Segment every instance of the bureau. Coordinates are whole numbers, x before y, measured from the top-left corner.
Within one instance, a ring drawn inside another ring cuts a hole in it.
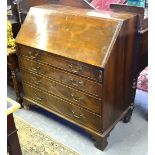
[[[137,16],[130,13],[125,13],[103,12],[86,9],[80,9],[58,5],[44,5],[31,8],[17,36],[16,41],[18,49],[17,52],[21,74],[22,81],[24,92],[23,102],[24,108],[34,104],[39,106],[68,121],[82,128],[92,135],[95,142],[95,146],[102,151],[108,143],[107,138],[117,122],[123,119],[125,123],[130,120],[133,108],[131,93],[135,92],[135,87],[133,86],[134,74],[136,63],[135,59],[137,54],[135,47],[137,28]]]

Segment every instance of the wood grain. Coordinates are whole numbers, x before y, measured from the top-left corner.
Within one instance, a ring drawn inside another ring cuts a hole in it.
[[[72,104],[61,99],[53,95],[47,94],[47,93],[33,87],[25,83],[23,83],[23,85],[26,95],[26,97],[33,100],[39,104],[43,105],[46,107],[50,108],[50,109],[68,117],[81,124],[83,124],[88,127],[98,131],[101,130],[101,126],[100,123],[101,119],[99,116],[95,115],[94,114],[87,111],[77,106],[72,105]]]
[[[70,87],[44,77],[34,73],[26,71],[27,70],[21,70],[22,76],[23,81],[30,84],[31,85],[35,87],[37,87],[43,90],[43,91],[47,91],[47,87],[49,92],[61,98],[70,101],[68,102],[73,102],[73,104],[75,104],[81,107],[83,107],[92,111],[93,112],[98,113],[96,114],[101,114],[101,99],[96,98],[91,95],[82,93],[81,91],[77,91],[77,90]]]
[[[105,63],[107,50],[109,53],[113,45],[112,43],[117,36],[121,26],[122,22],[119,18],[121,17],[121,14],[114,14],[103,13],[95,11],[75,9],[70,9],[70,7],[63,7],[50,5],[44,6],[45,7],[40,6],[30,9],[29,14],[26,18],[26,20],[23,24],[20,30],[16,39],[17,43],[26,45],[31,47],[50,52],[50,53],[72,59],[95,66],[103,68]],[[128,18],[132,15],[128,14],[122,18]],[[115,16],[117,15],[117,19]]]
[[[71,87],[75,88],[79,90],[82,90],[86,92],[94,95],[98,97],[101,97],[102,91],[101,93],[102,87],[102,85],[93,81],[89,80],[86,79],[73,74],[71,74],[67,72],[60,70],[57,69],[41,63],[37,63],[36,61],[25,58],[21,58],[21,56],[19,60],[20,66],[22,68],[24,68],[30,71],[36,72],[36,73],[47,77],[51,79],[62,83],[70,86]]]
[[[135,89],[133,86],[135,83],[135,78],[137,67],[137,57],[139,50],[137,51],[138,16],[131,13],[123,13],[105,12],[74,8],[55,5],[43,5],[45,6],[32,7],[17,37],[18,51],[18,57],[21,71],[25,94],[24,98],[25,104],[36,104],[49,111],[81,127],[90,133],[95,140],[95,146],[103,151],[107,144],[107,138],[112,130],[120,119],[130,120],[132,114]]]
[[[28,47],[29,46],[20,46],[18,47],[21,52],[19,53],[21,57],[22,56],[29,58],[27,59],[36,60],[34,61],[39,62],[50,65],[57,68],[65,70],[69,72],[74,73],[76,74],[92,80],[102,82],[102,79],[100,78],[100,74],[102,74],[102,69],[94,68],[96,67],[88,66],[87,64],[79,63],[78,61],[74,61],[70,59],[64,59],[62,56],[62,59],[59,55],[59,57],[52,54],[51,53],[36,49]]]

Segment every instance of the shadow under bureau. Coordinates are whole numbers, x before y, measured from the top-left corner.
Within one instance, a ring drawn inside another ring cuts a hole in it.
[[[21,74],[24,92],[23,103],[25,107],[35,104],[81,127],[91,134],[95,142],[95,146],[103,151],[107,144],[107,138],[114,127],[119,120],[124,119],[124,122],[129,122],[133,108],[133,100],[132,95],[135,91],[135,87],[133,87],[134,71],[136,61],[135,60],[136,56],[135,47],[137,29],[137,16],[129,13],[124,13],[102,12],[86,9],[78,9],[76,8],[57,5],[41,5],[43,6],[32,7],[29,12],[17,36],[16,41],[18,48],[18,52],[17,52]]]

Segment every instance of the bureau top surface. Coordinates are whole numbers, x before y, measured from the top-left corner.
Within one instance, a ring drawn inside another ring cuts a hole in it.
[[[103,68],[106,57],[111,50],[115,43],[115,39],[117,38],[120,29],[122,25],[123,21],[132,16],[131,14],[123,14],[104,12],[100,12],[93,10],[84,9],[80,9],[55,5],[45,5],[43,6],[32,7],[29,12],[17,36],[16,41],[19,44],[25,45],[45,51],[58,55],[82,62],[95,66]]]

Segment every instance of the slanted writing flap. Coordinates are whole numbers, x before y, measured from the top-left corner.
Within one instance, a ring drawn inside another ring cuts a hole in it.
[[[120,19],[113,18],[107,13],[103,13],[95,11],[83,9],[71,9],[71,7],[65,7],[63,6],[55,7],[52,5],[46,5],[44,6],[36,7],[32,7],[29,12],[17,36],[16,41],[18,44],[22,44],[49,52],[58,55],[72,59],[92,65],[99,67],[103,67],[103,62],[106,56],[111,50],[119,33],[122,23]]]

